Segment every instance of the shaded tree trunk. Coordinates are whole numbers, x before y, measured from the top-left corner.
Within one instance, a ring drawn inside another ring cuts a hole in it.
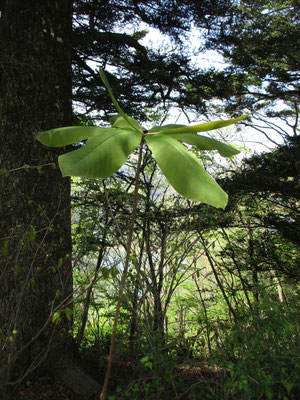
[[[72,288],[70,217],[70,182],[68,178],[62,179],[56,164],[58,152],[45,148],[36,141],[35,136],[38,131],[71,124],[72,115],[71,102],[71,38],[72,0],[59,2],[48,0],[9,0],[1,10],[0,27],[0,183],[1,202],[0,207],[0,304],[0,334],[1,342],[0,371],[2,387],[9,387],[37,369],[48,364],[55,367],[58,358],[62,359],[60,350],[62,342],[72,327],[72,322],[65,317],[63,311],[66,307],[71,308]],[[53,311],[62,310],[60,324],[52,323]]]

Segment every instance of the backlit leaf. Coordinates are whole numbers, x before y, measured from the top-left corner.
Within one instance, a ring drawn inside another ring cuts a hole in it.
[[[154,135],[146,135],[146,141],[156,160],[161,170],[175,190],[184,197],[194,200],[203,202],[211,205],[217,207],[225,208],[227,202],[228,196],[208,173],[203,168],[200,161],[187,150],[182,144],[172,137],[158,133]]]
[[[124,163],[129,155],[139,144],[143,135],[137,131],[112,128],[108,128],[106,132],[102,134],[88,139],[86,144],[80,148],[59,157],[59,165],[62,172],[63,176],[78,176],[90,178],[105,178],[109,177],[119,169]]]
[[[195,146],[201,150],[217,150],[221,156],[225,157],[229,157],[238,154],[240,150],[238,150],[233,147],[214,139],[193,133],[188,133],[184,134],[181,133],[177,134],[173,134],[167,135],[191,145]]]
[[[133,126],[137,129],[136,130],[140,131],[144,130],[142,128],[136,120],[128,116],[127,115],[127,120],[123,118],[120,114],[117,115],[112,117],[110,120],[111,125],[115,128],[128,129],[132,129],[132,125]],[[130,125],[128,121],[128,119],[131,123]]]
[[[159,127],[155,127],[157,130],[152,129],[148,132],[160,132],[166,135],[183,133],[194,133],[212,130],[218,129],[238,122],[246,118],[248,116],[246,115],[240,117],[232,119],[215,121],[207,123],[204,123],[192,126],[176,125],[170,125]]]
[[[151,128],[148,132],[160,132],[164,130],[172,129],[177,128],[186,127],[186,125],[178,124],[166,124],[168,125],[159,126],[155,126]]]
[[[63,127],[42,132],[37,135],[37,140],[44,145],[50,147],[60,147],[69,145],[96,136],[104,134],[111,130],[113,128],[103,128],[92,126],[70,126],[68,127]]]

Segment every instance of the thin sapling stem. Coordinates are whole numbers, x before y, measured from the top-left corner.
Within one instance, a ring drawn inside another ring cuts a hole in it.
[[[134,194],[133,201],[133,206],[131,215],[128,235],[127,239],[126,254],[124,269],[123,270],[119,289],[118,298],[114,320],[113,330],[111,340],[110,348],[103,387],[100,396],[100,400],[106,400],[106,393],[111,371],[112,361],[114,352],[116,335],[118,320],[123,293],[126,281],[131,251],[131,247],[133,235],[135,221],[137,209],[137,201],[139,185],[139,177],[141,169],[143,150],[144,139],[142,139],[139,148],[138,160],[135,178]]]

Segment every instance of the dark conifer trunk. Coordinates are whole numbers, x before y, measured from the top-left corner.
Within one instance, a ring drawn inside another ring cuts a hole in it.
[[[72,1],[34,0],[8,0],[2,5],[0,21],[0,132],[0,191],[1,195],[0,210],[0,333],[1,351],[0,360],[1,380],[4,386],[23,377],[43,366],[50,355],[60,355],[59,349],[72,327],[71,322],[62,314],[61,324],[51,323],[52,314],[58,306],[62,311],[65,307],[71,308],[72,286],[70,220],[70,182],[68,178],[63,179],[56,165],[59,152],[44,147],[35,140],[36,132],[62,126],[71,125],[72,114],[71,105],[71,37]],[[55,365],[57,356],[51,358],[51,364]]]

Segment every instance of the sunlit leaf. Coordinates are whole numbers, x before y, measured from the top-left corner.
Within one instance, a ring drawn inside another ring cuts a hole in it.
[[[152,129],[148,132],[160,132],[165,135],[176,134],[183,133],[181,134],[190,133],[194,133],[212,130],[218,129],[229,125],[234,124],[246,118],[248,116],[246,115],[240,117],[232,119],[215,121],[207,123],[204,123],[192,126],[174,125],[170,125],[159,127],[155,127],[157,130]]]
[[[221,156],[225,157],[229,157],[238,154],[240,150],[238,150],[233,147],[214,139],[193,133],[187,133],[185,134],[181,133],[176,134],[172,134],[168,135],[185,143],[195,146],[201,150],[217,150]]]
[[[120,114],[117,115],[112,117],[110,120],[111,125],[115,128],[128,129],[132,129],[132,126],[135,126],[138,131],[142,131],[142,128],[136,120],[128,116],[127,115],[127,120],[123,118]],[[128,121],[128,119],[131,123],[130,125]]]
[[[111,130],[113,128],[103,128],[92,126],[72,126],[68,127],[63,127],[50,130],[39,133],[37,137],[37,140],[44,145],[50,147],[60,147],[69,145],[96,136],[104,134]]]
[[[200,161],[192,154],[182,144],[172,137],[158,133],[154,135],[146,135],[146,141],[156,160],[163,173],[176,191],[184,197],[194,200],[203,202],[211,205],[217,207],[225,208],[227,202],[228,196],[208,173],[203,168]]]
[[[133,130],[129,130],[110,128],[105,133],[88,139],[86,144],[79,149],[63,155],[59,157],[59,165],[62,172],[63,176],[78,176],[90,178],[105,178],[109,177],[121,167],[129,155],[139,144],[143,134]]]
[[[148,132],[160,132],[164,130],[172,129],[177,128],[186,127],[186,125],[178,124],[166,124],[168,125],[159,126],[155,126],[151,128]]]

